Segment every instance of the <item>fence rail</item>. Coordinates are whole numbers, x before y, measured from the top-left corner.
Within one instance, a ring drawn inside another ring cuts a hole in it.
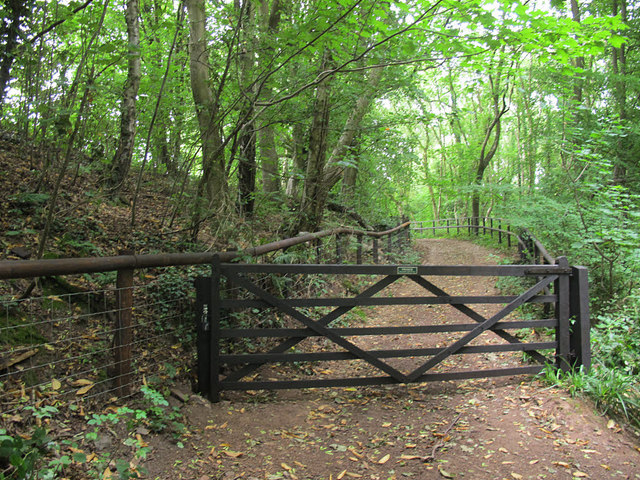
[[[466,232],[470,235],[488,235],[492,237],[497,236],[499,245],[505,240],[510,248],[515,241],[523,260],[536,264],[555,264],[555,258],[551,256],[535,235],[526,228],[514,228],[505,219],[490,217],[459,217],[426,221],[411,221],[411,231],[423,233],[427,236],[430,231],[434,237],[440,231],[446,230],[446,234]]]

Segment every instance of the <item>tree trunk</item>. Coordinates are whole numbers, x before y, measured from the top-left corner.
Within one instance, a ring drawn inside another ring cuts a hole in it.
[[[273,122],[267,118],[260,122],[258,137],[260,146],[262,175],[262,186],[263,192],[269,194],[278,193],[281,189],[279,157],[276,146],[276,138]],[[273,54],[274,50],[273,46],[277,43],[276,35],[279,30],[282,10],[281,0],[274,0],[270,9],[268,1],[263,0],[260,6],[261,47],[261,51],[267,52],[267,57]],[[271,98],[273,89],[268,81],[262,88],[261,97],[265,99]]]
[[[574,92],[574,99],[577,105],[582,104],[583,98],[583,81],[579,78],[574,79],[574,84],[573,88]],[[581,22],[580,11],[579,7],[578,0],[569,0],[569,5],[573,21],[579,23]],[[573,60],[574,64],[577,68],[584,69],[585,67],[585,62],[584,57],[579,56]]]
[[[324,204],[326,200],[326,192],[324,186],[324,170],[326,159],[328,130],[329,125],[330,87],[331,78],[326,78],[319,84],[317,88],[309,141],[309,148],[304,186],[297,228],[298,231],[315,231],[321,222]],[[325,71],[330,61],[330,52],[324,51],[320,71]]]
[[[627,104],[627,81],[626,77],[627,71],[626,44],[622,44],[619,48],[612,47],[612,69],[614,76],[614,97],[617,105],[618,115],[621,123],[624,127],[628,119]],[[617,158],[614,165],[613,176],[614,183],[620,185],[624,184],[628,165],[633,161],[631,157],[628,136],[620,136],[617,142],[616,154]],[[620,14],[622,22],[627,24],[628,18],[626,0],[613,0],[613,9],[612,14],[615,16]]]
[[[238,208],[241,214],[246,217],[252,217],[254,210],[254,200],[256,181],[256,133],[253,118],[255,109],[252,100],[255,96],[255,90],[250,73],[255,69],[255,35],[253,31],[254,27],[254,8],[252,2],[247,0],[242,4],[237,0],[235,6],[239,13],[242,29],[242,36],[238,45],[240,62],[240,80],[245,100],[239,116],[239,121],[243,123],[240,133],[239,141],[238,186]]]
[[[127,26],[128,44],[128,73],[122,100],[121,111],[120,134],[118,146],[112,162],[111,173],[108,182],[109,195],[113,198],[118,196],[130,169],[134,148],[137,119],[137,113],[136,104],[141,75],[140,41],[139,22],[139,0],[128,0],[125,16]]]
[[[0,112],[2,112],[6,91],[11,79],[11,69],[15,58],[22,22],[25,16],[29,13],[31,1],[13,0],[6,0],[5,3],[6,12],[9,16],[0,23],[0,40],[4,44],[0,51]]]
[[[308,152],[304,137],[304,127],[302,123],[296,123],[293,127],[291,155],[292,157],[292,169],[287,183],[286,194],[292,199],[297,200],[299,195],[299,188],[300,180],[303,176],[306,170],[306,164]]]
[[[494,84],[492,76],[489,77],[492,90],[493,108],[493,116],[485,129],[485,133],[476,169],[474,180],[476,187],[472,196],[472,217],[476,223],[480,215],[480,195],[479,188],[482,184],[485,171],[497,151],[499,145],[501,130],[501,119],[508,109],[504,96],[502,99],[502,106],[500,106],[500,68],[498,68],[497,78]],[[492,145],[487,149],[490,141]]]
[[[365,88],[363,92],[357,100],[355,105],[349,117],[346,122],[341,135],[337,143],[332,152],[328,163],[331,167],[325,176],[325,180],[327,192],[335,185],[340,178],[344,167],[338,165],[338,162],[342,162],[352,146],[356,133],[359,131],[360,123],[369,109],[371,102],[375,96],[375,92],[383,74],[384,68],[381,67],[370,69]]]
[[[259,132],[259,138],[262,166],[262,171],[263,191],[268,194],[279,193],[281,186],[280,182],[279,161],[279,156],[277,151],[273,126],[269,125],[261,128]]]
[[[308,164],[302,203],[300,208],[301,220],[305,230],[312,231],[319,226],[329,191],[341,179],[344,168],[340,164],[344,159],[352,145],[361,122],[368,109],[383,73],[383,67],[378,67],[370,70],[368,79],[365,89],[358,99],[345,124],[340,137],[332,151],[328,163],[330,167],[325,170],[326,141],[329,111],[328,87],[324,92],[319,86],[317,92],[317,100],[312,129]],[[322,104],[327,110],[323,120],[326,124],[318,120],[319,111],[318,107]],[[322,149],[318,148],[320,138],[322,142]],[[315,151],[321,152],[321,156],[315,156]],[[328,97],[321,100],[324,95]],[[326,79],[321,85],[326,84]]]
[[[215,212],[227,205],[227,180],[224,166],[224,153],[222,145],[221,127],[219,117],[219,101],[213,92],[209,76],[210,68],[207,44],[205,4],[204,0],[185,0],[189,17],[190,37],[190,72],[191,86],[201,138],[202,174],[198,188],[192,227],[196,230],[205,207],[211,207]],[[194,230],[193,237],[198,231]]]

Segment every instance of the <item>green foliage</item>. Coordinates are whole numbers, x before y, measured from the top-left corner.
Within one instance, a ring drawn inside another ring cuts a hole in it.
[[[620,416],[639,427],[640,425],[640,356],[638,350],[640,343],[640,297],[636,295],[630,297],[623,308],[598,315],[596,324],[591,331],[591,345],[593,357],[593,366],[588,373],[581,369],[564,374],[552,368],[547,369],[545,378],[552,383],[561,385],[569,389],[572,395],[582,393],[592,398],[602,412]]]
[[[2,470],[0,473],[0,480],[4,480],[33,479],[37,478],[37,471],[36,467],[46,451],[47,445],[51,439],[43,428],[39,427],[34,430],[31,436],[27,438],[17,435],[8,435],[6,430],[0,428],[0,466]]]

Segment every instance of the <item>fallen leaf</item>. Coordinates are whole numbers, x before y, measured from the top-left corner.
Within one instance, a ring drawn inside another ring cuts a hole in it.
[[[346,469],[341,472],[340,472],[336,478],[337,480],[341,480],[345,475],[347,472],[347,470]]]
[[[533,465],[539,462],[539,459],[534,459],[536,460],[532,460],[528,463],[531,465]]]
[[[385,464],[390,458],[390,454],[388,454],[379,459],[377,463],[380,464]]]
[[[243,455],[243,452],[238,452],[226,450],[222,451],[222,453],[227,456],[233,458],[237,458]]]
[[[450,473],[443,469],[441,465],[438,465],[438,470],[441,475],[446,478],[451,479],[455,478],[453,474]]]
[[[140,434],[136,434],[136,438],[140,447],[148,447],[148,443],[145,442]]]
[[[94,382],[90,380],[86,379],[78,379],[70,383],[73,386],[84,386],[93,384]]]
[[[90,385],[87,385],[81,388],[76,391],[76,395],[79,396],[84,395],[95,386],[94,385],[92,382]]]
[[[614,429],[616,425],[615,421],[611,419],[610,419],[607,424],[607,428],[610,429]]]
[[[52,387],[52,389],[57,391],[58,390],[61,388],[61,382],[58,380],[54,378],[51,383]]]
[[[573,477],[583,478],[587,478],[588,476],[589,475],[585,473],[586,472],[576,471],[572,473]]]
[[[285,463],[281,463],[282,468],[288,471],[292,470],[292,467],[291,467]]]
[[[569,469],[570,468],[570,464],[567,463],[562,461],[554,461],[553,464]]]
[[[407,460],[422,459],[422,457],[417,455],[400,455],[399,459],[403,460]]]
[[[516,480],[522,480],[523,478],[523,476],[517,473],[512,473],[514,472],[510,473],[511,477],[515,479]]]
[[[386,422],[382,424],[383,425],[381,426],[386,428],[391,426],[393,424],[390,422]]]

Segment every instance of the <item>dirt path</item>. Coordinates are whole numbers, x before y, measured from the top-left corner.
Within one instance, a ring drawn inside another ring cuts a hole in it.
[[[146,463],[150,478],[173,479],[275,480],[280,479],[338,480],[359,478],[377,480],[464,478],[469,479],[505,479],[640,478],[640,442],[617,424],[595,414],[588,403],[567,397],[564,392],[548,387],[527,376],[425,384],[420,385],[287,391],[266,395],[228,394],[223,402],[212,405],[194,395],[186,407],[190,433],[181,450],[161,436],[150,440],[154,451]],[[498,257],[482,247],[460,241],[439,239],[419,241],[417,248],[422,252],[424,264],[495,264]],[[429,307],[429,313],[407,306],[376,309],[366,325],[417,324],[447,316],[448,321],[463,321],[442,306]],[[469,280],[438,278],[438,285],[450,294],[480,295],[493,292],[493,280],[479,281],[471,276]],[[393,348],[406,348],[410,345],[436,346],[446,344],[455,338],[450,335],[441,337],[405,336],[393,338]],[[497,366],[516,364],[520,361],[518,355],[479,356],[476,362]],[[392,286],[393,295],[417,295],[415,283],[407,281]],[[363,346],[380,348],[381,338],[365,337]],[[393,364],[404,370],[411,368],[419,359],[408,359]],[[455,360],[448,363],[443,369],[460,367]],[[331,364],[319,368],[326,370],[345,368]]]

